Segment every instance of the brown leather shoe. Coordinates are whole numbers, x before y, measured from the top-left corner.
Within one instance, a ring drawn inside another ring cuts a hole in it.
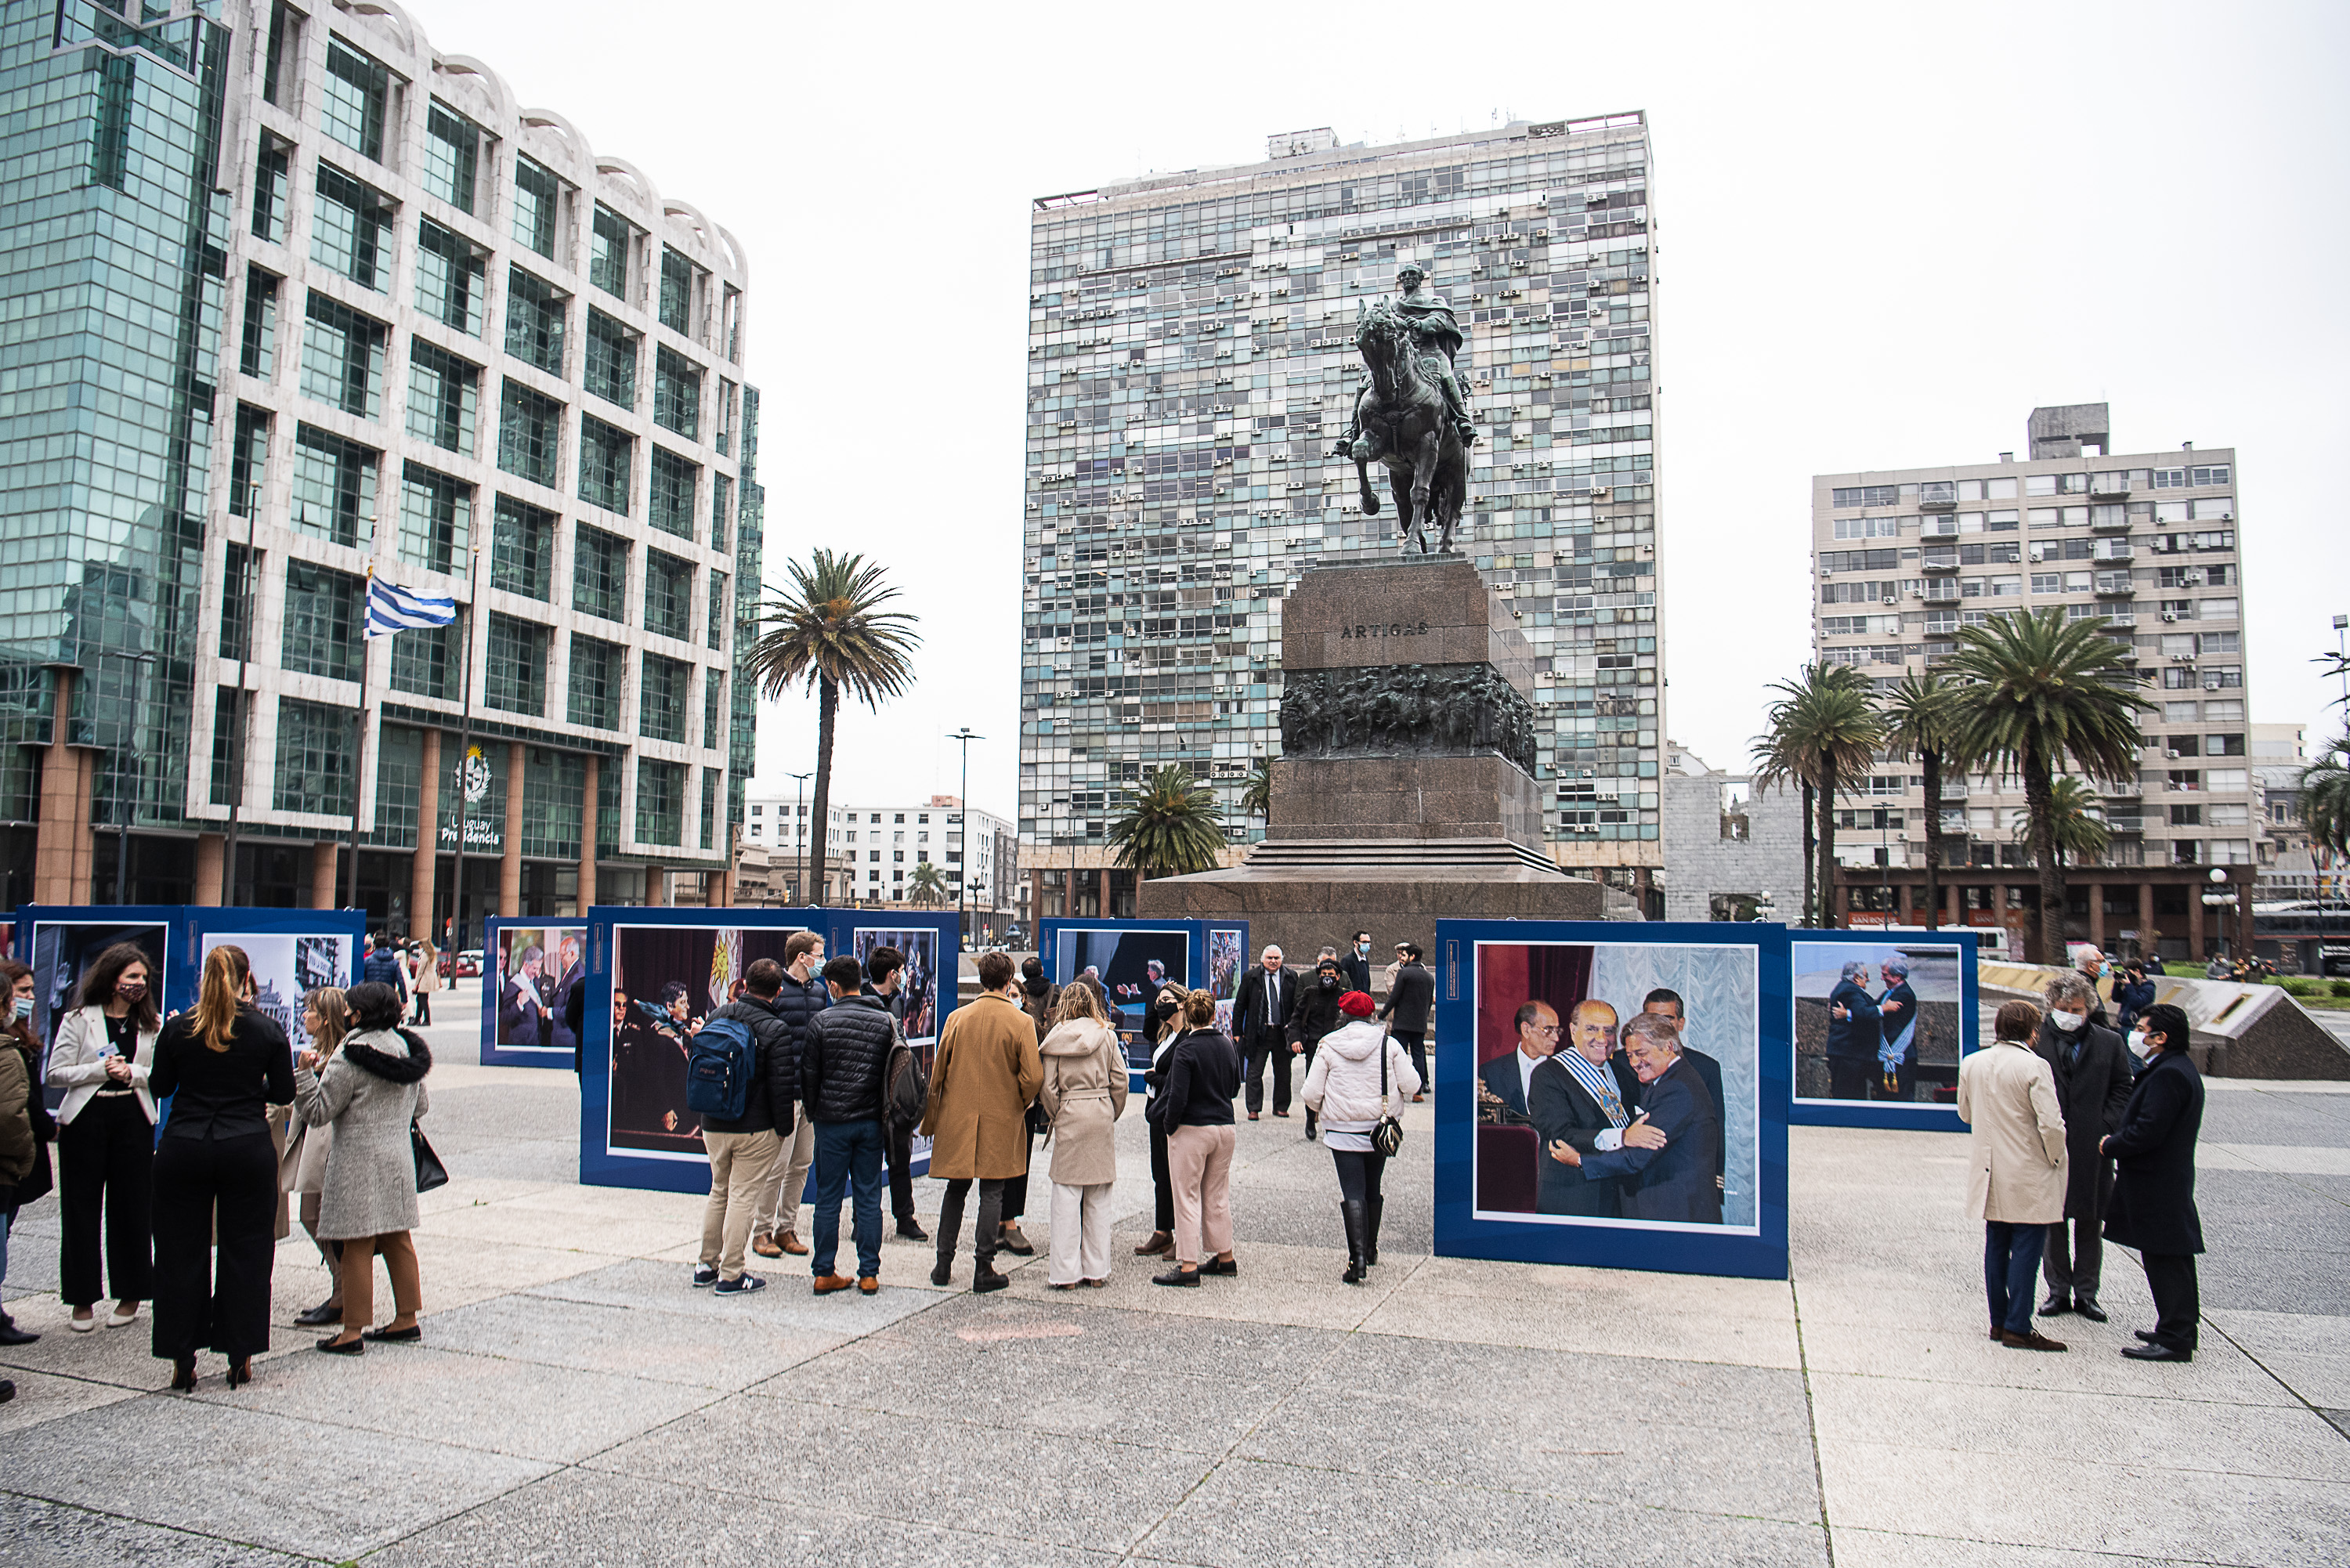
[[[862,1276],[856,1282],[860,1293],[869,1296],[877,1293],[880,1286],[877,1276]]]
[[[848,1277],[834,1274],[816,1277],[813,1282],[814,1294],[822,1295],[849,1290],[857,1282]]]
[[[785,1231],[778,1238],[782,1252],[796,1255],[806,1255],[809,1250],[807,1246],[800,1241],[792,1231]]]
[[[1133,1248],[1135,1255],[1149,1256],[1170,1253],[1173,1244],[1171,1235],[1165,1231],[1153,1231],[1146,1241]]]
[[[2018,1334],[2003,1331],[2000,1336],[2002,1345],[2010,1348],[2054,1353],[2066,1351],[2067,1345],[2035,1331],[2025,1334]]]
[[[773,1259],[783,1255],[783,1249],[777,1245],[771,1235],[762,1232],[754,1238],[751,1244],[753,1251],[760,1256]]]

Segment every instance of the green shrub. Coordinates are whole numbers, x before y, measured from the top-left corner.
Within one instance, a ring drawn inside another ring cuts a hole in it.
[[[2350,980],[2335,979],[2330,982],[2329,990],[2333,996],[2338,998],[2350,998]]]

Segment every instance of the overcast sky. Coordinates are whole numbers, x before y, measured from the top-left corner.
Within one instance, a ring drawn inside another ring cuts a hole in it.
[[[1808,655],[1808,500],[1814,473],[1990,460],[2021,448],[2033,405],[2108,400],[2117,452],[2237,447],[2252,719],[2339,726],[2314,664],[2350,602],[2350,523],[2322,475],[2345,462],[2350,8],[2335,5],[1681,5],[864,7],[545,0],[412,0],[411,13],[441,52],[469,54],[741,238],[751,260],[747,376],[762,389],[768,581],[815,545],[863,550],[901,585],[925,636],[914,691],[877,715],[843,710],[835,797],[897,798],[957,790],[958,724],[989,737],[970,748],[973,803],[1015,815],[1027,231],[1031,199],[1142,173],[1257,161],[1267,133],[1328,125],[1345,140],[1390,141],[1496,123],[1647,109],[1655,148],[1660,542],[1670,732],[1717,767],[1742,766],[1769,683]],[[761,713],[758,787],[814,766],[813,702],[789,700]]]

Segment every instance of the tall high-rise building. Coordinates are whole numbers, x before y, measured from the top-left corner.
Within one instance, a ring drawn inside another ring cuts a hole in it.
[[[2099,619],[2136,673],[2135,691],[2148,701],[2138,768],[2126,778],[2083,780],[2098,796],[2111,842],[2101,857],[2079,858],[2068,870],[2073,938],[2145,950],[2158,931],[2165,958],[2199,960],[2249,915],[2257,828],[2245,695],[2246,648],[2235,452],[2190,446],[2165,452],[2112,455],[2106,404],[2047,407],[2032,411],[2024,456],[2002,452],[1995,462],[1816,476],[1812,498],[1815,658],[1862,670],[1880,690],[1957,650],[1959,629],[2005,612],[2060,608],[2069,620]],[[2021,928],[2035,898],[2021,782],[1991,772],[1943,780],[1941,813],[1949,922]],[[1840,794],[1837,809],[1846,897],[1863,922],[1920,919],[1926,805],[1916,763],[1886,762]],[[2202,900],[2216,866],[2244,898],[2226,921]]]
[[[1180,763],[1218,792],[1236,849],[1260,831],[1239,807],[1253,762],[1279,753],[1281,604],[1302,570],[1316,562],[1396,556],[1392,505],[1364,516],[1354,468],[1329,456],[1351,420],[1363,369],[1352,336],[1358,310],[1392,291],[1404,261],[1422,265],[1468,337],[1459,363],[1482,441],[1472,449],[1470,510],[1457,545],[1514,606],[1536,657],[1539,772],[1548,838],[1559,861],[1640,877],[1659,864],[1660,709],[1649,140],[1637,112],[1379,146],[1339,145],[1327,130],[1272,138],[1263,163],[1158,176],[1036,200],[1032,218],[1019,827],[1042,915],[1131,912],[1132,874],[1111,868],[1103,836],[1123,794],[1154,767]]]
[[[668,896],[673,874],[721,894],[751,739],[752,694],[735,667],[762,552],[753,391],[742,382],[746,259],[732,235],[547,110],[524,108],[488,66],[436,51],[395,6],[259,0],[68,0],[9,6],[0,28],[0,280],[13,327],[0,353],[0,851],[16,900],[342,904],[356,806],[358,901],[400,929]],[[364,639],[369,576],[461,605],[454,627]]]

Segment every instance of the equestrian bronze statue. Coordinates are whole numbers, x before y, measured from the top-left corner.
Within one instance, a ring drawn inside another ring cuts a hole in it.
[[[1381,509],[1367,470],[1373,461],[1388,467],[1399,540],[1408,545],[1417,537],[1422,554],[1430,553],[1429,526],[1434,524],[1437,552],[1450,552],[1467,498],[1467,447],[1477,440],[1454,362],[1465,341],[1448,304],[1423,289],[1427,275],[1418,265],[1407,264],[1398,275],[1401,294],[1359,314],[1356,342],[1367,368],[1352,421],[1332,454],[1356,462],[1363,510],[1371,516]]]

